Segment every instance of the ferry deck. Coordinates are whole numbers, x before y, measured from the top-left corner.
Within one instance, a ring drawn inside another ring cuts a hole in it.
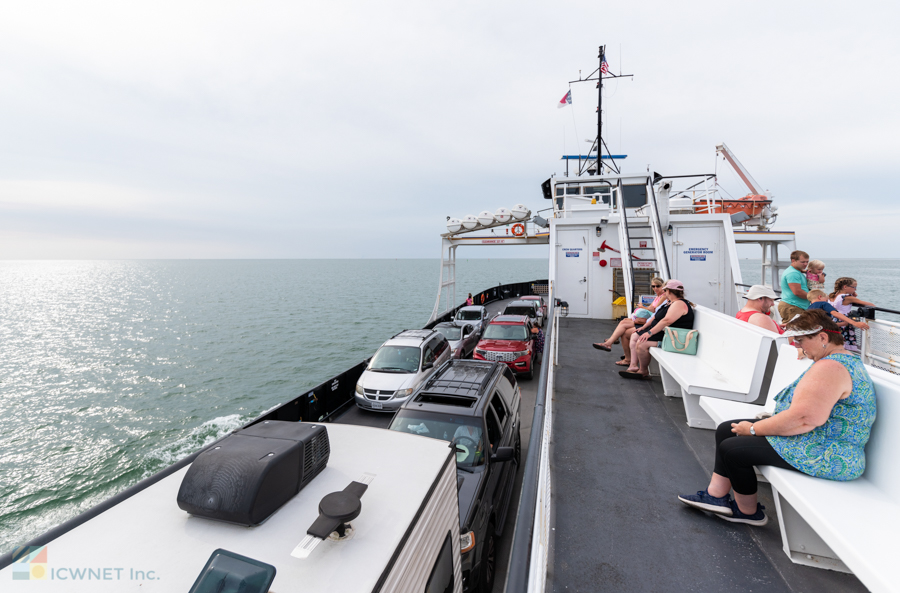
[[[607,353],[593,349],[590,345],[613,332],[615,321],[565,318],[559,320],[559,355],[553,404],[554,416],[551,468],[553,487],[553,510],[546,590],[558,593],[611,591],[622,592],[674,591],[863,592],[867,590],[854,575],[793,564],[784,553],[770,486],[760,483],[760,500],[769,513],[769,522],[764,528],[734,524],[684,506],[675,497],[705,488],[712,470],[715,445],[713,431],[688,428],[681,400],[664,396],[659,378],[648,381],[626,381],[617,375],[620,346]],[[527,455],[538,379],[520,382],[522,394],[522,435],[523,461]],[[495,593],[503,592],[518,503],[516,499],[510,507],[510,523],[500,542]],[[362,411],[353,406],[335,421],[387,428],[392,415]],[[500,313],[508,301],[489,303],[490,314]],[[514,497],[521,493],[522,472],[519,468]]]

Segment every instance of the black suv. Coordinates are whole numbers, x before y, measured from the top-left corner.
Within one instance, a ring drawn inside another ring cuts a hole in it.
[[[496,570],[496,539],[503,533],[521,452],[520,425],[521,394],[514,375],[506,364],[486,361],[449,360],[403,404],[393,419],[389,429],[453,442],[456,448],[463,580],[465,591],[491,592]]]

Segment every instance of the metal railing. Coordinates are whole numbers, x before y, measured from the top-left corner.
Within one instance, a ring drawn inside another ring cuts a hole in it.
[[[888,320],[861,317],[869,326],[869,330],[856,328],[857,342],[861,359],[867,365],[900,375],[900,323]],[[900,311],[876,306],[863,308],[879,312],[900,315]],[[736,283],[738,297],[746,295],[746,291],[751,285]],[[776,294],[781,294],[781,291],[773,289]]]
[[[877,319],[875,320],[867,320],[869,330],[857,330],[861,358],[865,364],[896,374],[900,375],[900,323]]]
[[[551,493],[549,446],[552,433],[552,398],[558,350],[558,332],[559,310],[555,306],[551,284],[545,352],[539,380],[529,441],[529,448],[524,468],[522,486],[504,592],[520,593],[525,591],[539,593],[544,591],[549,553]]]

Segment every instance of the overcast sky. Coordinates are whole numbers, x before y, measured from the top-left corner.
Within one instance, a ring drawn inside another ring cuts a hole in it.
[[[203,258],[438,257],[445,218],[523,203],[536,210],[547,207],[538,185],[551,174],[565,170],[559,154],[586,150],[595,132],[596,92],[592,84],[572,85],[573,107],[555,108],[572,80],[595,70],[598,45],[606,44],[611,70],[635,74],[634,79],[609,84],[604,101],[605,134],[613,152],[629,154],[624,170],[675,174],[719,172],[722,185],[737,198],[746,191],[714,152],[723,140],[763,186],[773,192],[781,215],[775,228],[798,231],[798,245],[818,257],[897,257],[898,202],[900,47],[898,3],[762,2],[618,2],[368,2],[339,0],[294,2],[81,2],[4,2],[0,18],[0,258]],[[540,256],[546,249],[485,248],[461,252],[459,257]]]

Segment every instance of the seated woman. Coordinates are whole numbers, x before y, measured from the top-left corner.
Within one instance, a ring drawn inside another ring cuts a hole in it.
[[[768,519],[757,501],[757,483],[754,465],[767,465],[800,471],[811,476],[842,481],[852,480],[862,475],[865,468],[865,447],[876,415],[875,395],[871,380],[861,360],[844,349],[840,330],[830,317],[822,310],[806,310],[786,324],[788,331],[783,335],[792,337],[814,363],[796,380],[777,395],[775,415],[762,420],[736,420],[719,424],[716,433],[716,455],[714,473],[706,491],[677,497],[685,504],[714,513],[725,520],[762,526]],[[733,501],[728,495],[734,489]]]
[[[621,366],[630,366],[631,360],[630,337],[637,327],[646,323],[659,306],[665,304],[666,298],[663,288],[664,280],[654,277],[651,281],[651,288],[656,296],[654,300],[649,306],[637,305],[631,316],[620,321],[612,335],[603,342],[593,344],[593,348],[611,352],[611,347],[620,337],[624,353],[624,360],[614,363]]]
[[[642,328],[634,332],[630,337],[631,363],[628,369],[619,372],[621,377],[633,379],[645,379],[649,377],[650,348],[656,346],[662,341],[665,328],[670,327],[688,329],[693,329],[694,313],[691,303],[684,298],[684,286],[680,281],[672,279],[665,284],[663,291],[668,300],[664,305],[660,306],[653,318]]]

